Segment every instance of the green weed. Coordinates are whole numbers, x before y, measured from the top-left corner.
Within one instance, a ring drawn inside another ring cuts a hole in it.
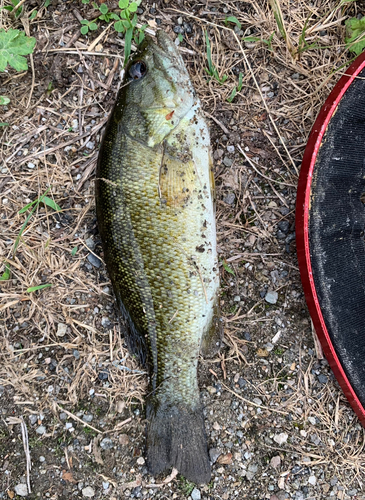
[[[244,37],[241,39],[245,42],[261,42],[267,45],[269,51],[272,51],[272,41],[274,34],[274,32],[273,32],[268,39],[263,39],[259,37],[250,36],[246,37]]]
[[[136,13],[141,0],[134,1],[128,0],[119,0],[118,5],[120,10],[119,14],[113,11],[109,10],[108,6],[104,3],[99,6],[93,1],[92,5],[101,12],[99,16],[96,20],[89,21],[85,19],[81,21],[82,26],[80,31],[84,36],[90,31],[98,29],[97,20],[103,21],[107,23],[114,22],[114,28],[116,32],[124,34],[125,47],[124,48],[124,66],[130,57],[132,40],[135,40],[136,44],[140,44],[143,40],[145,35],[146,24],[139,28],[137,26],[138,17]],[[82,3],[89,4],[89,0],[82,0]]]
[[[80,30],[80,32],[84,35],[85,35],[90,31],[88,30],[93,31],[98,29],[98,24],[93,21],[89,21],[84,19],[84,20],[81,21],[82,26],[83,25]]]
[[[183,494],[183,495],[187,497],[190,496],[190,495],[195,487],[195,484],[189,481],[183,476],[180,475],[178,481],[179,481],[178,486],[178,487]]]
[[[45,288],[50,287],[53,285],[51,284],[44,284],[42,285],[38,285],[33,287],[29,287],[27,290],[27,293],[31,293],[36,291],[41,290]]]
[[[0,105],[8,105],[6,104],[10,103],[10,99],[8,97],[4,96],[0,96]]]
[[[206,45],[207,54],[208,68],[209,69],[205,68],[205,70],[207,74],[214,78],[219,84],[223,84],[227,79],[227,75],[223,75],[223,77],[221,78],[215,66],[212,61],[211,52],[211,47],[207,31],[205,31]]]
[[[0,277],[0,281],[5,281],[10,279],[11,272],[10,271],[10,267],[8,263],[6,261],[4,265],[5,267],[5,271],[3,273]]]
[[[235,24],[238,28],[240,30],[242,26],[238,19],[234,16],[229,16],[231,17],[226,17],[224,23],[225,21],[225,23],[227,27],[229,23],[231,23]]]
[[[225,270],[226,271],[231,274],[235,276],[235,273],[233,269],[229,266],[225,260],[220,261],[222,262],[223,267]]]
[[[27,37],[24,32],[22,32],[16,29],[10,29],[7,31],[0,29],[0,72],[5,71],[8,64],[17,71],[24,71],[28,70],[28,66],[26,58],[22,56],[32,54],[37,40],[33,37]]]
[[[354,18],[347,19],[345,23],[346,29],[345,41],[347,49],[352,52],[358,55],[362,52],[365,47],[365,16],[360,19]]]
[[[18,3],[19,5],[20,0],[10,0],[10,1],[12,5],[8,5],[1,8],[5,10],[14,14],[15,18],[18,18],[20,15],[22,11],[22,6],[19,8],[17,8]]]
[[[242,90],[243,80],[243,75],[240,71],[238,81],[238,85],[234,87],[231,94],[227,99],[227,101],[231,103],[236,95],[236,94]]]

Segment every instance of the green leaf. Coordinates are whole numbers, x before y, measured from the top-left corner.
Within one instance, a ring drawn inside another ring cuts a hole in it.
[[[0,96],[0,105],[8,105],[6,104],[10,103],[10,99],[8,97],[4,96]]]
[[[37,290],[41,290],[52,286],[52,284],[43,284],[45,285],[40,285],[32,287],[30,287],[27,289],[27,293],[31,293],[37,291]]]
[[[125,38],[124,57],[124,66],[125,66],[129,58],[131,51],[131,45],[133,34],[133,28],[128,28],[125,34]]]
[[[60,206],[50,198],[46,196],[43,196],[41,202],[40,199],[37,199],[28,204],[21,209],[20,209],[18,213],[21,214],[27,211],[30,207],[36,203],[43,203],[51,208],[57,212],[62,210]]]
[[[231,16],[226,18],[226,21],[229,22],[236,24],[239,29],[241,29],[242,25],[241,24],[235,16]]]
[[[98,25],[95,23],[90,23],[89,25],[89,29],[93,31],[93,30],[97,30],[98,29]]]
[[[233,275],[235,275],[235,273],[231,267],[229,266],[225,260],[224,261],[223,259],[222,264],[225,270],[229,273]]]
[[[123,10],[127,8],[129,3],[129,0],[119,0],[118,4],[119,8]]]
[[[5,122],[0,122],[0,127],[10,126],[9,125],[9,123]]]
[[[231,103],[236,95],[237,91],[236,87],[234,87],[231,94],[227,99],[227,101]]]
[[[136,26],[138,19],[138,17],[135,13],[131,21],[131,25],[134,27]]]
[[[179,32],[178,37],[179,41],[182,42],[183,42],[184,38],[182,34],[180,33]]]
[[[80,30],[81,34],[85,35],[86,34],[87,34],[89,29],[88,26],[82,26]]]
[[[114,25],[115,30],[120,33],[125,31],[125,28],[122,21],[117,21]]]
[[[211,57],[211,48],[209,39],[207,31],[205,31],[206,45],[207,54],[208,66],[210,74],[212,74],[212,69],[213,65]]]
[[[89,22],[88,20],[83,19],[82,21],[81,19],[81,24],[86,25],[88,26]]]
[[[5,270],[3,274],[0,277],[0,281],[5,281],[9,279],[10,277],[10,267],[8,263],[6,261],[4,265],[5,266]]]
[[[82,3],[85,4],[89,4],[90,0],[82,0]]]
[[[52,199],[46,196],[44,196],[42,200],[43,203],[51,208],[57,212],[62,210],[60,206]]]
[[[129,5],[129,11],[132,12],[136,12],[138,7],[137,3],[133,2]]]
[[[78,246],[76,246],[72,249],[71,254],[73,256],[75,256],[78,250]]]
[[[108,11],[109,10],[106,4],[104,4],[104,3],[100,5],[99,9],[101,13],[105,15]]]
[[[46,0],[44,5],[45,9],[46,7],[47,9],[50,4],[51,0]]]
[[[37,9],[36,11],[35,9],[31,14],[29,18],[30,21],[36,18],[36,17],[38,13]]]
[[[0,29],[0,71],[4,71],[8,64],[18,71],[23,71],[28,69],[27,60],[23,56],[32,53],[36,43],[36,39],[33,37],[29,37],[25,36],[25,33],[18,30],[10,29],[7,31]]]
[[[354,18],[349,19],[345,22],[346,30],[345,42],[347,47],[350,52],[353,52],[358,55],[362,52],[365,47],[365,17],[360,19]],[[356,42],[355,41],[359,38],[361,39]]]
[[[115,13],[111,13],[110,18],[111,16],[111,19],[119,21],[117,20],[120,20],[119,16]]]
[[[240,71],[239,76],[237,88],[237,89],[239,93],[242,89],[243,83],[243,75]]]
[[[246,42],[254,42],[261,41],[261,38],[257,37],[250,36],[246,37],[243,37],[242,40]]]

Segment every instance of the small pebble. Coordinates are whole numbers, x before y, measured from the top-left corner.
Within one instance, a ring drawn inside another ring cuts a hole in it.
[[[290,224],[288,221],[284,220],[285,221],[280,221],[278,224],[278,229],[284,233],[286,234],[289,230]]]
[[[199,489],[196,488],[195,487],[191,493],[191,499],[194,500],[200,500],[201,498],[201,494]]]
[[[45,434],[46,432],[46,427],[42,425],[40,426],[36,429],[36,433],[40,434],[41,435]]]
[[[95,142],[91,141],[90,141],[86,144],[86,148],[90,149],[90,150],[94,149],[95,145]]]
[[[40,462],[45,462],[45,460],[46,460],[44,456],[40,456],[39,459]]]
[[[109,487],[110,483],[106,481],[105,483],[103,480],[102,485],[104,490],[107,490]]]
[[[82,495],[85,497],[94,497],[95,493],[94,489],[92,487],[88,486],[88,487],[82,489]]]
[[[270,462],[270,465],[274,468],[276,468],[280,466],[281,460],[280,456],[276,456],[272,457],[272,458]]]
[[[286,442],[289,436],[285,433],[279,433],[281,434],[276,434],[273,439],[274,439],[274,441],[280,445]]]
[[[108,380],[108,375],[109,377],[108,371],[104,370],[102,371],[100,371],[98,375],[99,380],[104,381]]]
[[[139,457],[137,460],[137,464],[140,465],[144,465],[145,463],[145,459],[143,457]]]
[[[110,318],[104,317],[102,317],[101,321],[101,325],[105,328],[106,328],[110,327],[111,323],[109,319]]]
[[[32,415],[29,415],[29,420],[31,425],[35,425],[33,424],[37,423],[38,419],[38,416],[34,414],[30,414]]]
[[[315,476],[310,476],[308,480],[308,483],[314,486],[316,485],[317,480]]]
[[[85,422],[91,422],[93,419],[93,415],[89,414],[85,415],[83,415],[82,420]]]
[[[114,445],[113,441],[109,438],[105,438],[101,441],[100,446],[103,450],[109,450],[113,448],[114,446]]]
[[[223,160],[223,164],[228,167],[231,167],[233,163],[233,160],[227,157],[226,156]]]
[[[328,377],[325,375],[322,374],[318,375],[318,381],[322,384],[326,384],[328,381]]]
[[[24,497],[28,495],[28,489],[26,484],[23,483],[19,483],[21,484],[16,485],[14,489],[16,494],[22,497]]]
[[[95,246],[95,243],[93,239],[91,238],[87,238],[85,241],[85,242],[87,246],[90,250],[94,250]]]
[[[33,169],[35,168],[35,164],[31,162],[30,162],[27,164],[28,168]]]
[[[227,151],[230,153],[234,153],[235,151],[235,147],[232,145],[228,145],[227,147]]]
[[[94,255],[95,254],[90,253],[87,257],[88,260],[94,267],[99,268],[100,268],[101,264],[101,260]]]
[[[233,205],[235,201],[236,197],[234,193],[228,193],[223,199],[224,202],[230,205]]]
[[[274,291],[268,291],[265,296],[265,301],[271,304],[276,304],[278,299],[278,293]]]
[[[74,349],[72,352],[72,353],[76,360],[80,359],[80,354],[78,350]]]
[[[58,323],[57,331],[56,335],[59,337],[63,337],[66,333],[67,329],[67,325],[62,323]]]
[[[211,448],[209,451],[209,453],[210,459],[213,464],[217,461],[218,457],[221,455],[221,451],[219,449],[215,448]]]

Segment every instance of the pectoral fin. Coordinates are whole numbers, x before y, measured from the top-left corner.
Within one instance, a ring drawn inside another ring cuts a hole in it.
[[[147,144],[149,147],[153,147],[158,144],[162,142],[172,130],[176,128],[180,121],[176,115],[174,109],[170,108],[151,108],[143,111],[143,115],[146,120],[149,131],[149,136]]]

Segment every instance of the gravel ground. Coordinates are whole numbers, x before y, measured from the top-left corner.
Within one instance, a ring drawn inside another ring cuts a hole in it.
[[[144,457],[145,431],[143,398],[147,387],[147,375],[127,351],[115,311],[109,279],[105,267],[95,218],[93,174],[102,128],[111,109],[120,80],[121,39],[110,29],[93,48],[92,43],[107,25],[83,38],[78,17],[91,19],[96,14],[89,4],[53,0],[30,25],[31,34],[37,38],[33,69],[19,75],[11,70],[1,76],[0,91],[13,99],[2,113],[10,125],[2,133],[2,165],[0,169],[0,256],[7,259],[26,216],[17,212],[51,187],[50,195],[62,209],[60,213],[40,204],[23,236],[11,265],[11,279],[0,282],[1,345],[0,386],[0,498],[69,499],[73,498],[218,499],[362,499],[365,476],[364,431],[348,404],[315,341],[301,285],[296,257],[294,217],[297,176],[308,133],[318,110],[339,76],[331,70],[347,63],[351,56],[343,47],[344,17],[364,14],[361,1],[341,10],[334,2],[282,6],[288,36],[286,43],[280,35],[270,6],[259,2],[196,3],[185,1],[142,2],[138,14],[140,21],[167,30],[180,46],[210,124],[217,186],[217,220],[221,281],[221,302],[225,328],[224,346],[213,360],[200,360],[199,376],[213,475],[209,485],[193,485],[174,472],[155,478],[148,475]],[[309,23],[316,43],[331,47],[290,56],[288,40],[298,43],[309,10],[315,12]],[[209,32],[214,62],[221,76],[229,75],[223,86],[206,75],[207,60],[203,29]],[[22,25],[1,10],[3,27]],[[232,102],[227,101],[242,72],[242,88]],[[29,294],[27,288],[49,282],[52,287]],[[25,4],[26,13],[39,3],[31,0]],[[224,23],[227,16],[236,16],[238,23]],[[320,22],[328,27],[319,31],[314,28]],[[33,75],[35,84],[27,108]]]

